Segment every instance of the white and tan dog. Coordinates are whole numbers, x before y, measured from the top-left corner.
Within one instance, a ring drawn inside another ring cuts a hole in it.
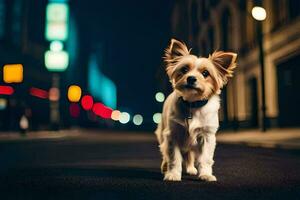
[[[213,157],[216,144],[216,139],[215,135],[219,127],[218,112],[220,105],[220,100],[219,98],[220,90],[227,82],[229,77],[232,77],[236,64],[237,54],[230,52],[225,52],[219,51],[215,52],[207,58],[191,55],[186,45],[172,38],[170,45],[165,51],[166,71],[172,84],[174,91],[169,95],[164,104],[161,123],[157,126],[156,134],[162,156],[161,170],[164,175],[164,180],[173,181],[180,181],[182,172],[182,162],[185,158],[186,169],[187,173],[193,175],[199,174],[199,179],[207,181],[215,181],[217,180],[212,171],[212,167],[214,163]]]

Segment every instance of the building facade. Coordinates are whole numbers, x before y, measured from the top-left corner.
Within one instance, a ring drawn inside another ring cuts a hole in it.
[[[265,8],[267,13],[267,18],[262,22],[263,30],[263,38],[265,62],[265,88],[267,125],[273,127],[296,126],[300,126],[300,119],[297,115],[300,111],[300,106],[296,103],[300,101],[299,93],[300,89],[299,75],[300,69],[300,1],[294,0],[264,0],[260,1],[250,0],[177,0],[174,6],[171,20],[173,36],[186,42],[188,46],[193,48],[192,52],[202,56],[207,56],[215,50],[233,51],[238,53],[238,67],[233,78],[222,92],[222,109],[220,113],[220,117],[224,127],[257,127],[261,125],[262,111],[261,112],[262,102],[262,94],[258,44],[256,24],[257,23],[251,15],[252,8],[257,5]]]

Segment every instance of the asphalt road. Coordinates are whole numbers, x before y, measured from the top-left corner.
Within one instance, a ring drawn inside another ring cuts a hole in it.
[[[224,145],[220,144],[217,146],[214,170],[219,182],[209,183],[200,181],[195,177],[184,175],[182,182],[163,182],[159,169],[160,157],[154,135],[138,133],[132,134],[105,132],[97,133],[89,131],[81,131],[80,133],[70,136],[43,138],[36,137],[0,139],[0,199],[128,199],[240,199],[300,199],[300,151],[256,148],[233,145]]]

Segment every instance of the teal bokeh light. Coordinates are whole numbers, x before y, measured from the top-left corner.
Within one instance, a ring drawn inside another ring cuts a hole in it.
[[[114,82],[107,77],[102,73],[98,64],[97,59],[95,55],[91,55],[88,65],[88,89],[93,96],[97,99],[101,100],[105,105],[113,109],[116,109],[117,103],[117,90]]]

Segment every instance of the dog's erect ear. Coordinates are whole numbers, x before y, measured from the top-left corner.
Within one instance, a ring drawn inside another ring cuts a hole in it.
[[[177,57],[184,56],[189,54],[189,51],[186,45],[183,43],[175,39],[171,39],[170,45],[166,48],[165,53],[165,61],[167,62],[171,60],[176,58]]]
[[[215,51],[211,56],[210,54],[209,58],[212,62],[216,68],[219,72],[220,78],[221,78],[223,83],[222,85],[224,85],[227,83],[228,79],[229,78],[233,76],[233,71],[236,67],[237,54],[232,52]]]
[[[171,75],[170,68],[175,65],[182,56],[189,55],[190,52],[185,44],[175,39],[171,39],[170,45],[165,49],[165,53],[164,60],[166,63],[167,67],[166,69],[169,76]]]

